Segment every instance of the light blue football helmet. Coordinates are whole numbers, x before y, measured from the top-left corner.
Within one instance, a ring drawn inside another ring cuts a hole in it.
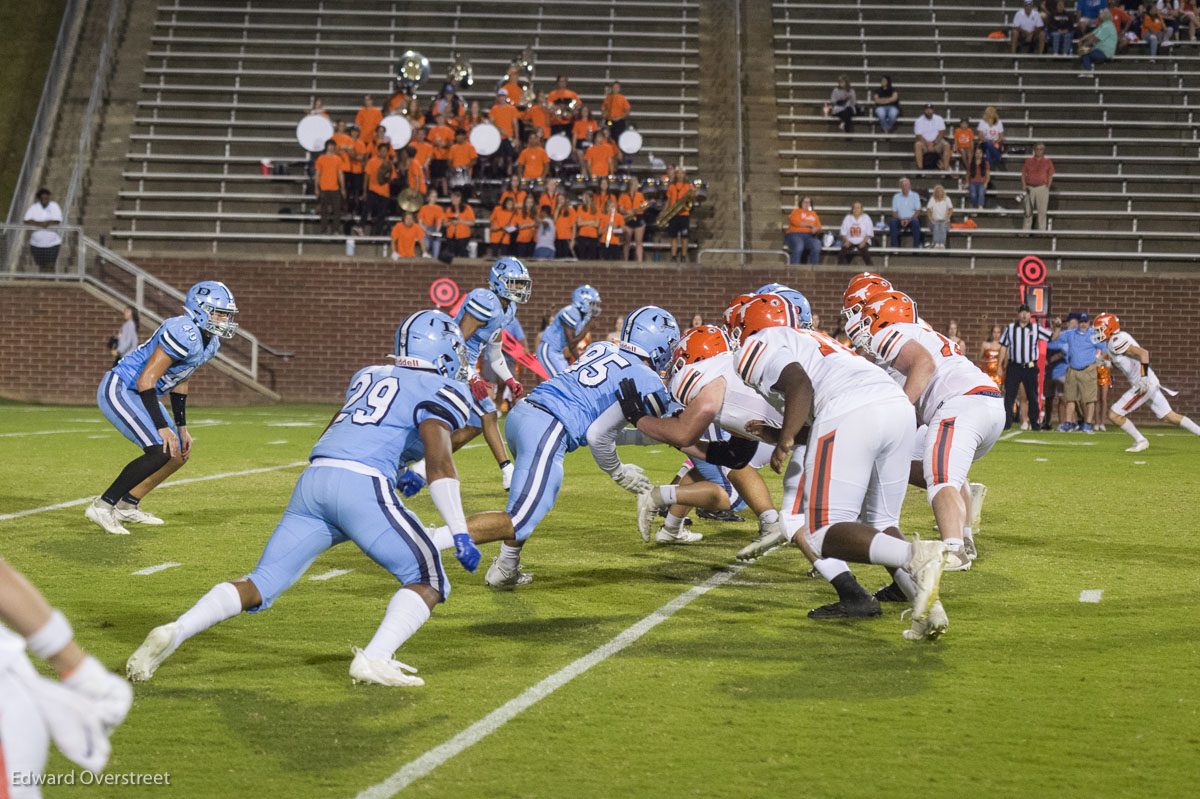
[[[681,337],[679,327],[673,315],[658,306],[648,305],[631,312],[624,321],[619,340],[620,347],[648,360],[653,368],[659,372],[663,371],[669,363],[672,352]]]
[[[514,257],[505,257],[498,260],[492,265],[489,276],[489,287],[498,296],[520,304],[526,303],[531,296],[532,280],[528,270],[521,260]]]
[[[188,316],[202,329],[226,339],[232,338],[239,326],[232,318],[239,312],[232,293],[221,281],[201,281],[190,288],[185,297],[184,309]],[[214,321],[211,316],[212,311],[219,311],[227,314],[228,318],[221,322]]]
[[[464,338],[458,324],[446,313],[435,310],[423,310],[415,313],[406,318],[397,329],[395,336],[395,352],[393,356],[399,366],[435,371],[442,376],[461,381],[467,378],[467,356]]]
[[[572,302],[575,308],[579,310],[584,316],[589,316],[600,303],[600,296],[598,291],[591,286],[586,284],[576,288],[573,293],[572,298]]]
[[[799,316],[801,328],[811,328],[812,318],[811,305],[805,296],[800,292],[779,283],[771,283],[765,285],[757,290],[756,294],[774,294],[782,297],[794,306]]]

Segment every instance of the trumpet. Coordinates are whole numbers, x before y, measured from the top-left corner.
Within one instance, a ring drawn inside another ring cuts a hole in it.
[[[473,85],[473,72],[470,63],[461,54],[455,53],[453,63],[447,75],[447,80],[456,87],[461,90],[465,90],[469,88]]]
[[[675,201],[663,209],[657,218],[656,225],[661,226],[668,222],[674,217],[685,210],[689,211],[695,205],[697,194],[695,187],[691,187],[681,196]]]

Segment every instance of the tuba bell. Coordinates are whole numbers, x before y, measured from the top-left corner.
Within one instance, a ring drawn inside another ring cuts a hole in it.
[[[527,47],[511,61],[509,67],[517,69],[516,80],[523,90],[518,106],[531,107],[536,103],[536,93],[533,87],[534,75],[534,58],[531,45]]]
[[[454,60],[446,79],[459,90],[465,90],[473,86],[473,72],[470,63],[461,54],[455,53]]]
[[[418,52],[409,49],[403,53],[396,69],[396,81],[402,88],[413,89],[429,77],[430,73],[430,65],[428,59]]]

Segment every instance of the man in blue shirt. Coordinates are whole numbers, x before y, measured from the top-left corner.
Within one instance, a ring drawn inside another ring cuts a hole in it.
[[[1077,5],[1077,10],[1079,15],[1078,26],[1081,35],[1091,30],[1097,26],[1101,12],[1106,8],[1106,0],[1078,0]]]
[[[1047,343],[1044,384],[1045,418],[1043,429],[1051,430],[1051,420],[1056,409],[1061,424],[1065,419],[1064,394],[1067,363],[1062,345],[1057,338]],[[1067,331],[1074,330],[1078,323],[1078,313],[1072,312],[1064,319],[1054,318],[1053,323],[1054,328],[1060,331],[1060,336]]]
[[[892,200],[892,217],[889,221],[890,246],[894,248],[899,247],[899,241],[902,230],[906,228],[911,232],[914,248],[920,248],[921,242],[921,234],[919,218],[921,207],[921,201],[919,195],[911,189],[911,184],[908,178],[901,178],[899,182],[900,191],[894,194]]]
[[[1106,344],[1094,342],[1089,316],[1086,311],[1079,313],[1077,328],[1061,332],[1058,341],[1066,357],[1067,370],[1065,380],[1064,400],[1067,404],[1065,420],[1058,429],[1063,432],[1078,429],[1090,433],[1097,399],[1096,357],[1099,352],[1106,350]],[[1078,406],[1078,418],[1082,420],[1082,427],[1076,427],[1076,406]]]

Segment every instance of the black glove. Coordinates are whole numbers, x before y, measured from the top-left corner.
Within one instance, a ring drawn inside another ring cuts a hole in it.
[[[733,436],[728,440],[709,442],[705,451],[705,461],[712,465],[736,469],[743,468],[749,464],[751,459],[757,450],[759,442],[737,436]]]
[[[625,418],[632,426],[636,427],[639,420],[648,414],[643,397],[638,390],[635,381],[631,378],[626,378],[620,381],[616,395],[621,407],[622,412]]]

